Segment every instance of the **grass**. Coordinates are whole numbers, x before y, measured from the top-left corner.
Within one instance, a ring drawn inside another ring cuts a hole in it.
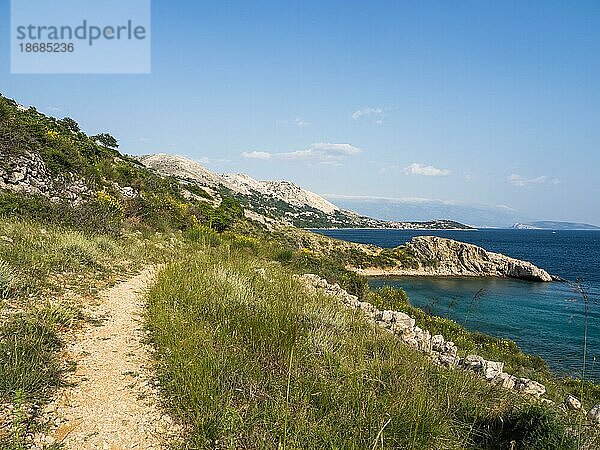
[[[380,309],[398,310],[406,313],[415,318],[418,326],[428,330],[433,334],[440,334],[452,341],[458,346],[460,355],[477,354],[489,360],[501,361],[505,363],[504,370],[511,374],[532,379],[545,385],[547,389],[547,397],[561,404],[567,394],[579,395],[585,386],[586,397],[580,397],[586,408],[590,408],[594,405],[600,403],[600,385],[594,383],[568,378],[558,378],[552,373],[547,364],[542,358],[524,353],[519,348],[515,342],[508,339],[498,338],[478,332],[472,332],[450,319],[433,315],[411,304],[407,294],[401,289],[385,287],[370,293],[368,300]]]
[[[424,357],[398,345],[394,339],[327,298],[306,294],[291,276],[295,273],[315,272],[384,308],[412,308],[402,293],[370,293],[363,278],[345,270],[345,255],[336,241],[329,250],[324,242],[310,249],[311,242],[262,233],[246,222],[223,234],[199,224],[182,232],[128,231],[117,236],[86,233],[54,223],[0,218],[0,291],[3,304],[0,315],[0,402],[18,404],[12,436],[0,436],[0,448],[22,449],[24,434],[33,423],[30,404],[43,404],[61,384],[66,368],[56,355],[62,346],[59,334],[84,319],[79,304],[66,301],[66,292],[87,298],[147,263],[168,264],[152,294],[147,320],[158,349],[159,372],[171,410],[188,428],[186,448],[471,448],[501,448],[515,434],[523,448],[570,448],[571,441],[565,435],[563,419],[544,407],[533,409],[522,397],[493,389],[472,375],[433,367]],[[469,333],[454,323],[429,316],[415,308],[408,310],[427,328],[453,338],[458,344],[489,358],[507,361],[514,357],[514,367],[535,371],[537,360],[518,352],[508,340],[501,345],[490,337]],[[582,386],[572,379],[572,393]],[[586,389],[592,399],[596,385]]]
[[[81,232],[71,228],[49,223],[42,224],[36,221],[0,218],[0,405],[13,404],[17,413],[12,421],[12,433],[8,436],[0,436],[0,448],[15,449],[25,448],[23,440],[27,430],[35,424],[36,409],[30,407],[35,404],[42,406],[61,385],[65,371],[70,368],[57,356],[62,347],[61,332],[75,327],[84,320],[83,305],[92,301],[101,289],[136,271],[140,266],[150,263],[161,263],[170,258],[177,258],[179,251],[193,251],[197,244],[180,233],[127,233],[119,237]]]
[[[343,308],[329,297],[307,293],[294,278],[290,269],[247,251],[236,251],[226,243],[168,265],[149,294],[147,322],[157,349],[158,373],[170,410],[188,429],[184,448],[405,448],[409,449],[508,448],[512,439],[519,449],[574,449],[572,438],[568,437],[559,415],[540,405],[530,405],[525,397],[493,388],[472,374],[440,368],[431,364],[425,357],[399,344],[393,336],[367,323],[363,316]]]

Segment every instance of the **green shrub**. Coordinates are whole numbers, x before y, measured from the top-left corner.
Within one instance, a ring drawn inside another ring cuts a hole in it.
[[[0,191],[0,217],[9,218],[30,219],[49,224],[55,224],[74,228],[91,233],[96,233],[116,235],[120,234],[123,219],[121,211],[111,204],[95,199],[90,200],[78,205],[71,205],[65,202],[52,202],[44,196],[28,195],[6,191]]]
[[[189,229],[184,232],[185,238],[190,241],[201,244],[208,247],[215,247],[221,244],[221,238],[218,232],[208,227],[200,225],[195,225]]]
[[[273,258],[277,261],[286,263],[291,262],[294,256],[294,251],[290,248],[277,248]]]
[[[243,217],[243,209],[240,203],[236,200],[230,197],[225,197],[217,208],[208,212],[208,222],[209,226],[219,232],[222,232],[230,228],[235,222]]]

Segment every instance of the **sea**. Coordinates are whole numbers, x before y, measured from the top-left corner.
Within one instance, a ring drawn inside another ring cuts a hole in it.
[[[582,378],[584,352],[586,356],[585,379],[600,382],[600,231],[565,231],[498,229],[484,229],[469,231],[441,230],[319,229],[314,231],[339,239],[391,248],[404,244],[414,236],[431,235],[472,243],[486,249],[530,262],[568,281],[547,283],[507,279],[455,277],[450,278],[414,277],[375,278],[370,280],[371,288],[378,288],[386,285],[404,288],[413,304],[432,314],[453,319],[468,329],[515,341],[524,352],[542,357],[557,375]]]

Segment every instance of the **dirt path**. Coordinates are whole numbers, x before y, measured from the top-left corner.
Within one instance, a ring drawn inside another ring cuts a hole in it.
[[[45,413],[52,417],[53,425],[49,436],[38,438],[45,441],[37,444],[60,442],[66,449],[75,450],[93,449],[112,450],[137,449],[161,449],[168,439],[177,434],[170,418],[162,412],[158,405],[156,390],[151,381],[151,348],[143,343],[144,335],[141,315],[143,311],[143,292],[154,277],[153,269],[146,269],[140,274],[105,291],[102,295],[102,302],[90,312],[92,317],[101,321],[98,326],[90,325],[68,346],[69,357],[77,361],[77,368],[69,381],[74,384],[61,392],[55,402],[45,408]]]

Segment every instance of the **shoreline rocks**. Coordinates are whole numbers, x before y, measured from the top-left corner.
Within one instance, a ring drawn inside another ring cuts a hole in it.
[[[307,287],[315,291],[319,290],[324,293],[339,299],[347,306],[353,309],[363,311],[370,321],[397,336],[401,342],[428,355],[434,363],[443,366],[472,372],[478,374],[490,384],[506,389],[510,389],[539,398],[546,394],[546,387],[540,383],[526,378],[522,378],[503,372],[504,363],[499,361],[489,361],[478,355],[471,354],[464,357],[459,356],[457,346],[451,341],[447,341],[443,335],[433,335],[417,326],[414,318],[400,311],[380,310],[370,303],[361,301],[355,296],[350,294],[337,284],[330,284],[325,280],[314,274],[305,274],[299,278]],[[600,407],[598,407],[598,417],[600,422]]]

